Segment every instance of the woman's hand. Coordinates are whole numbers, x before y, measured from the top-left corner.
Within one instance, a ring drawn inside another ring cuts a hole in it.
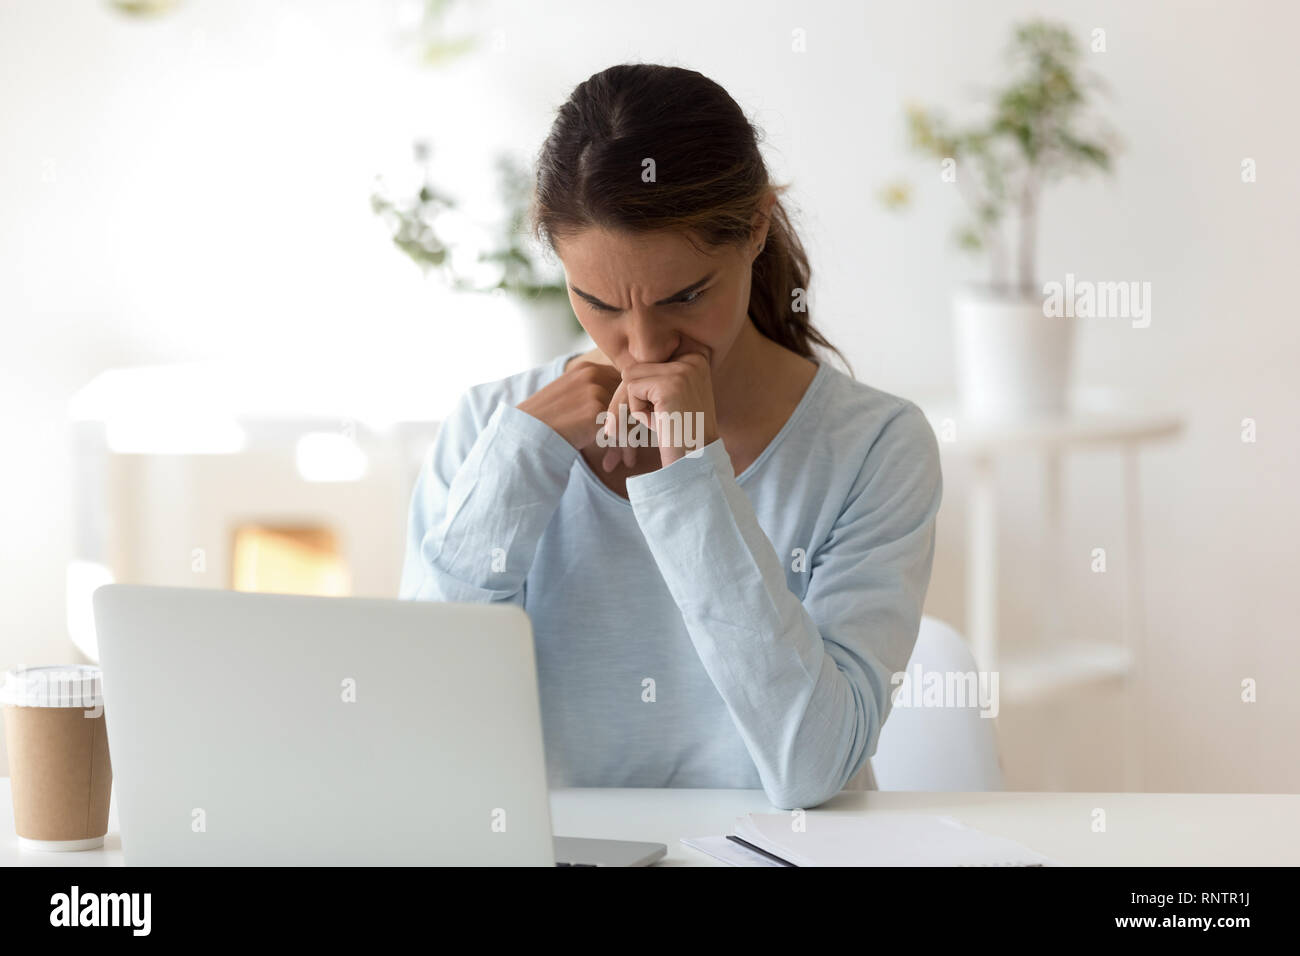
[[[600,412],[605,411],[621,382],[620,372],[613,366],[583,361],[577,363],[556,379],[516,406],[549,426],[579,451],[595,443],[600,430],[597,418]]]
[[[646,363],[633,365],[623,370],[622,379],[610,400],[604,428],[607,435],[617,434],[619,406],[626,405],[630,416],[653,432],[658,443],[661,465],[665,468],[686,455],[717,440],[716,415],[709,363],[705,355],[690,351],[664,363]],[[604,464],[607,471],[623,452],[618,447],[606,451]]]

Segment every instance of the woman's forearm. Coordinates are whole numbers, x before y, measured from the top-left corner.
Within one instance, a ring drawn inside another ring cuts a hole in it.
[[[484,603],[509,602],[523,605],[524,585],[540,538],[558,506],[578,451],[549,427],[516,407],[503,403],[498,405],[460,463],[456,464],[455,430],[465,427],[464,421],[448,421],[453,432],[441,439],[418,477],[411,504],[401,594],[403,598]]]
[[[782,563],[733,474],[722,442],[710,444],[698,459],[685,458],[662,471],[628,480],[628,489],[641,529],[705,668],[728,707],[774,807],[813,807],[837,793],[872,754],[888,709],[892,673],[904,670],[916,636],[933,557],[933,524],[941,493],[932,439],[896,459],[903,465],[895,475],[882,468],[876,487],[884,500],[897,493],[896,508],[884,510],[859,502],[846,511],[836,545],[824,555],[803,602],[791,591]]]

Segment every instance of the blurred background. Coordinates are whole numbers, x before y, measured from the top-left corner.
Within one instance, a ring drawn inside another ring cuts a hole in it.
[[[811,317],[868,383],[915,400],[930,414],[944,454],[945,495],[927,612],[962,631],[980,663],[1002,670],[997,736],[1008,789],[1295,792],[1300,665],[1296,622],[1299,352],[1289,273],[1300,252],[1295,38],[1300,9],[1281,3],[926,1],[908,3],[446,0],[176,0],[0,0],[0,604],[0,668],[94,660],[88,594],[105,581],[395,596],[411,481],[440,421],[462,389],[586,346],[560,286],[562,272],[518,230],[532,160],[558,107],[577,83],[615,62],[657,62],[697,69],[724,86],[765,134],[763,150],[812,259]],[[1039,299],[1057,282],[1074,315],[1049,342],[1021,334],[1014,296],[982,300],[968,285],[997,277],[999,260]],[[1044,163],[1032,189],[967,195],[1025,157],[1024,129],[1057,122],[1059,166]],[[1074,43],[1020,67],[1006,59],[1019,30],[1037,22]],[[1027,226],[1035,261],[1017,272]]]

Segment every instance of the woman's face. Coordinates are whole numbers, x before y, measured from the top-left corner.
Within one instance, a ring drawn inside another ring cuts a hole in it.
[[[751,274],[756,247],[728,247],[711,255],[696,249],[684,235],[675,232],[627,233],[592,227],[556,243],[556,251],[564,265],[571,303],[579,320],[600,351],[620,370],[637,363],[662,363],[692,351],[702,353],[717,371],[748,322]]]

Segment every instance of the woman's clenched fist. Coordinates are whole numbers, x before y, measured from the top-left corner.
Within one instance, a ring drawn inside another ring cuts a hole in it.
[[[580,451],[594,444],[600,429],[597,416],[608,409],[614,394],[623,382],[620,373],[614,366],[583,361],[576,363],[556,379],[516,406],[521,410],[545,423]]]

